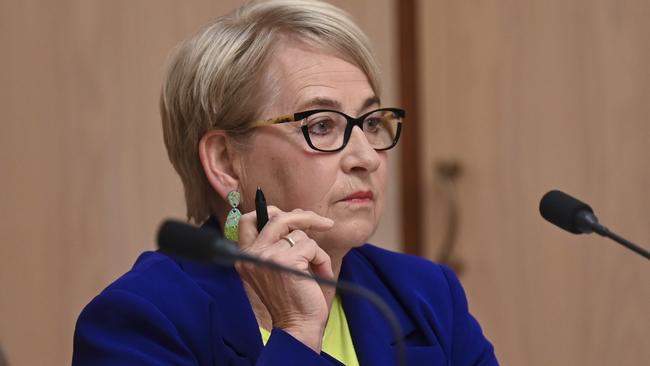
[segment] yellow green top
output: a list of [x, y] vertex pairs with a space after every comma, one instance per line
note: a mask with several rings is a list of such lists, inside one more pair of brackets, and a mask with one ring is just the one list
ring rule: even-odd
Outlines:
[[[359, 366], [359, 364], [354, 347], [345, 314], [338, 294], [334, 299], [324, 334], [322, 348], [323, 351], [347, 366]], [[263, 342], [266, 346], [271, 332], [259, 326]]]

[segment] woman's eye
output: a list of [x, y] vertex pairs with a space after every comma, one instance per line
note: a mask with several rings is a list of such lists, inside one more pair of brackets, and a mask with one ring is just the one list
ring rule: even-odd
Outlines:
[[364, 131], [374, 133], [378, 132], [382, 129], [383, 125], [383, 122], [381, 118], [369, 118], [364, 121], [365, 126], [364, 127]]
[[322, 118], [318, 120], [310, 122], [308, 126], [309, 133], [315, 135], [324, 135], [332, 132], [334, 123], [331, 119]]

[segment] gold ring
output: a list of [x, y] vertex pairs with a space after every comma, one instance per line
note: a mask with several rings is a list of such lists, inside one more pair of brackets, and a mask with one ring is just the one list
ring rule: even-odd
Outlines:
[[285, 240], [290, 244], [290, 247], [294, 247], [296, 243], [292, 238], [287, 235], [286, 235], [281, 238]]

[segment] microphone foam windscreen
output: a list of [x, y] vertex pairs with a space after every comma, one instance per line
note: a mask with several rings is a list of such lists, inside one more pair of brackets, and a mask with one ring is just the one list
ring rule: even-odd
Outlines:
[[546, 220], [563, 229], [575, 234], [583, 233], [575, 226], [575, 219], [578, 212], [583, 211], [593, 212], [592, 208], [585, 203], [565, 193], [558, 190], [552, 190], [545, 194], [540, 201], [539, 209], [541, 214]]
[[218, 233], [198, 228], [188, 224], [172, 220], [167, 220], [161, 226], [158, 233], [157, 241], [160, 249], [168, 254], [186, 257], [191, 259], [207, 261], [211, 260], [215, 257], [214, 240], [218, 237]]

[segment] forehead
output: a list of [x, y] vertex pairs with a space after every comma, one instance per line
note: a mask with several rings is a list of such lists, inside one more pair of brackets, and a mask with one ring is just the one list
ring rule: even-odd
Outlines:
[[334, 53], [298, 42], [285, 42], [277, 47], [276, 52], [269, 65], [269, 76], [273, 91], [272, 102], [268, 109], [272, 110], [277, 113], [290, 113], [311, 108], [331, 108], [338, 107], [349, 113], [358, 113], [368, 99], [376, 98], [375, 93], [372, 88], [365, 73], [355, 65], [338, 56]]

